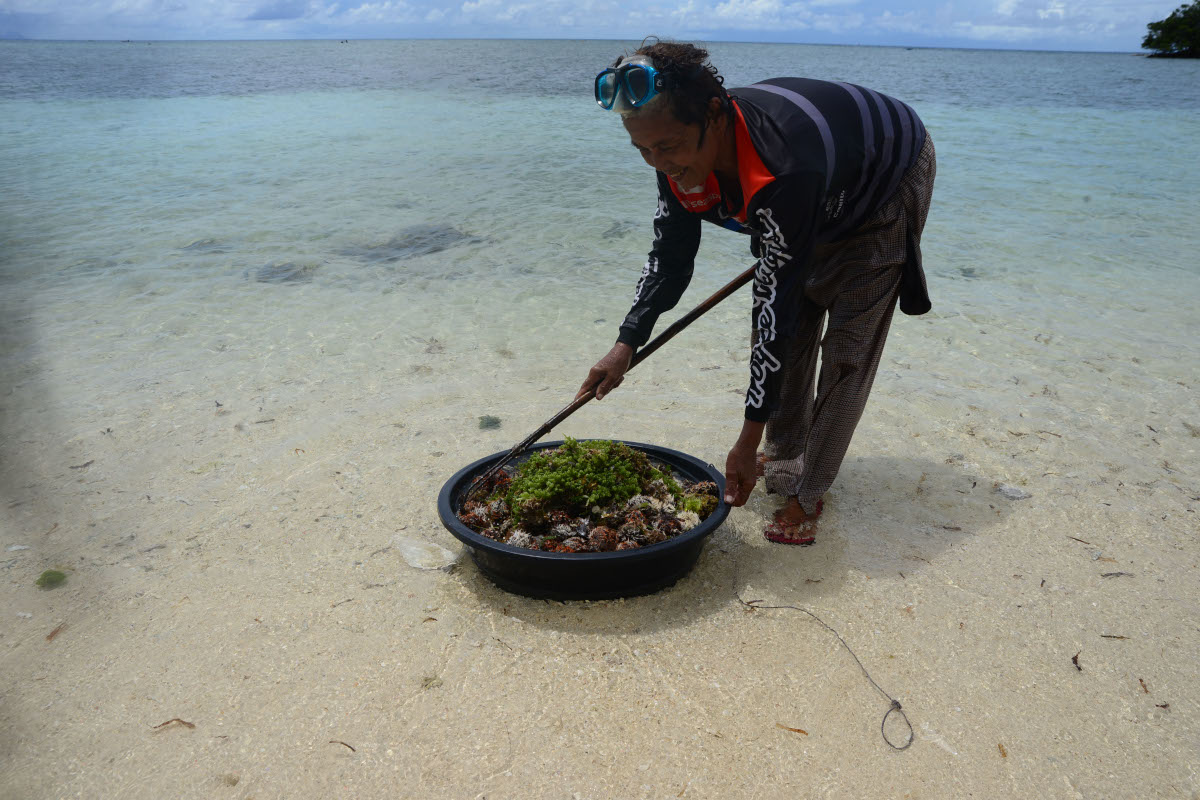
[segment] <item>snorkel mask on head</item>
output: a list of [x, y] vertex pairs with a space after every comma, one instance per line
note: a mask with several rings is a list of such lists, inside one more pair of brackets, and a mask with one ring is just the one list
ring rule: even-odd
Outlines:
[[601, 108], [627, 114], [646, 104], [666, 87], [665, 76], [657, 70], [649, 56], [636, 54], [631, 56], [623, 56], [615, 67], [609, 68], [597, 74], [594, 85], [596, 101]]

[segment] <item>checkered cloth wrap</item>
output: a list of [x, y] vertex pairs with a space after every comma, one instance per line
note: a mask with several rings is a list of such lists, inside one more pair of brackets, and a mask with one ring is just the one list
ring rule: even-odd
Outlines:
[[[813, 272], [806, 285], [802, 321], [788, 348], [779, 402], [766, 426], [765, 475], [768, 492], [797, 497], [806, 513], [814, 513], [818, 502], [835, 480], [865, 406], [874, 379], [903, 282], [919, 280], [924, 294], [919, 241], [928, 213], [936, 171], [935, 149], [928, 134], [917, 160], [902, 178], [895, 193], [871, 218], [847, 237], [815, 248], [812, 256]], [[819, 379], [813, 394], [820, 355]]]

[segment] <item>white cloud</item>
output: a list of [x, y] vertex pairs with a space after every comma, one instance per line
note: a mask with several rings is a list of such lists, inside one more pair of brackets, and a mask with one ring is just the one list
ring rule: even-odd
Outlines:
[[[688, 21], [693, 25], [701, 25], [714, 31], [731, 30], [761, 31], [779, 33], [800, 31], [812, 28], [817, 18], [811, 10], [812, 2], [802, 2], [784, 3], [779, 0], [723, 0], [713, 5], [706, 11], [701, 9], [690, 15]], [[817, 0], [824, 3], [858, 2], [856, 0]]]
[[412, 21], [414, 17], [413, 9], [403, 0], [383, 0], [379, 2], [372, 2], [362, 3], [341, 13], [339, 17], [351, 24], [394, 24]]
[[557, 36], [562, 37], [616, 36], [636, 40], [651, 32], [713, 40], [747, 38], [763, 40], [940, 44], [996, 42], [1030, 46], [1136, 48], [1147, 22], [1165, 17], [1180, 0], [911, 0], [899, 6], [890, 0], [644, 0], [632, 5], [613, 0], [231, 0], [0, 0], [0, 25], [6, 28], [34, 19], [42, 36], [123, 38], [129, 29], [173, 39], [200, 36], [252, 37], [257, 33], [318, 36], [423, 35]]
[[978, 24], [967, 22], [957, 22], [954, 27], [955, 32], [970, 40], [989, 42], [1017, 43], [1034, 39], [1045, 34], [1045, 29], [1031, 26], [1017, 25]]
[[461, 5], [458, 19], [467, 24], [498, 24], [502, 26], [509, 26], [519, 21], [530, 19], [536, 22], [545, 15], [559, 13], [565, 4], [551, 0], [542, 0], [542, 2], [522, 3], [509, 2], [505, 0], [478, 0], [465, 2]]
[[1066, 8], [1064, 4], [1058, 0], [1052, 0], [1045, 9], [1037, 9], [1037, 14], [1040, 19], [1048, 19], [1052, 18], [1063, 19], [1066, 14]]
[[923, 16], [913, 11], [897, 14], [893, 14], [890, 10], [886, 10], [875, 19], [872, 24], [885, 31], [902, 32], [925, 32], [929, 30], [927, 22]]
[[717, 4], [712, 10], [713, 16], [718, 20], [747, 25], [756, 23], [777, 21], [783, 8], [782, 3], [777, 0], [726, 0]]
[[843, 33], [862, 29], [866, 17], [860, 13], [841, 15], [819, 15], [814, 18], [811, 24], [813, 29], [834, 33]]
[[465, 15], [473, 15], [479, 13], [491, 13], [502, 8], [503, 4], [498, 0], [469, 0], [468, 2], [464, 2], [460, 8], [461, 13]]

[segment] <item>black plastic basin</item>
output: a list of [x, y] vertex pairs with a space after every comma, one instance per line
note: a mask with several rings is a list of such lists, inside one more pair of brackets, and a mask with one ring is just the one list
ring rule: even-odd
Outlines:
[[[472, 481], [508, 452], [495, 453], [465, 467], [448, 480], [440, 492], [438, 504], [441, 521], [450, 533], [465, 544], [482, 573], [502, 589], [531, 597], [561, 599], [600, 599], [647, 594], [672, 585], [691, 570], [699, 556], [705, 538], [720, 526], [730, 510], [723, 499], [724, 477], [713, 466], [682, 452], [643, 443], [623, 442], [648, 455], [652, 461], [669, 466], [673, 474], [691, 481], [714, 481], [720, 489], [719, 506], [695, 528], [660, 543], [636, 549], [601, 553], [550, 553], [512, 546], [494, 541], [473, 531], [459, 520], [456, 514]], [[539, 443], [514, 461], [519, 464], [534, 451], [561, 445], [561, 441]]]

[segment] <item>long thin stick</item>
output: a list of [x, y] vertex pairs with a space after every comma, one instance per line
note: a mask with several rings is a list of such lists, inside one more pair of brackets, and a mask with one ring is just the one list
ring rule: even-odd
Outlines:
[[[637, 366], [672, 338], [702, 315], [750, 281], [756, 268], [751, 267], [692, 310], [677, 320], [653, 340], [640, 349], [632, 359], [629, 370]], [[468, 497], [477, 485], [484, 485], [514, 458], [523, 452], [557, 425], [595, 397], [595, 387], [567, 405], [527, 437], [512, 448], [509, 452], [475, 480], [463, 497]]]

